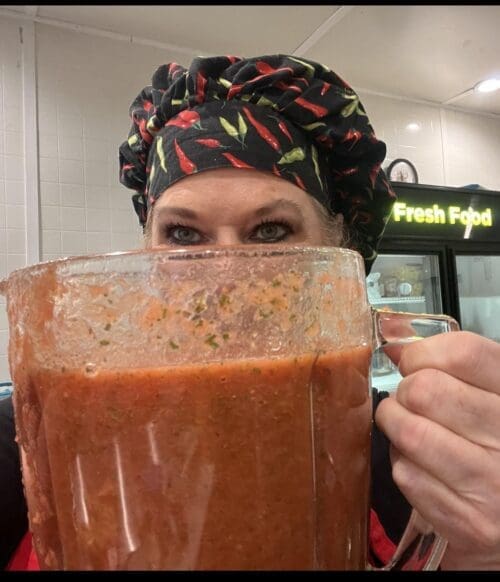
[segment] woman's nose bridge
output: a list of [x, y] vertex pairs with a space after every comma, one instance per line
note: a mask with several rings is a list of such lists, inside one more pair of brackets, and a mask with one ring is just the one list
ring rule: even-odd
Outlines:
[[216, 243], [223, 246], [228, 245], [240, 244], [244, 242], [238, 231], [235, 227], [231, 226], [226, 226], [218, 228], [216, 235]]

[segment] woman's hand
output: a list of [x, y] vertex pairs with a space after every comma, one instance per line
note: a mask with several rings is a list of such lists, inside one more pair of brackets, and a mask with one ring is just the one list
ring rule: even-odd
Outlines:
[[403, 377], [394, 398], [385, 398], [378, 407], [375, 420], [391, 441], [391, 453], [394, 481], [412, 505], [449, 543], [441, 565], [442, 569], [500, 569], [500, 345], [473, 333], [461, 331], [437, 335], [407, 345], [402, 349], [399, 367]]

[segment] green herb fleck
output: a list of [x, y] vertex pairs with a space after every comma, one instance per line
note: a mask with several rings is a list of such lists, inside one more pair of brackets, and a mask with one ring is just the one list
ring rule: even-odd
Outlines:
[[166, 319], [165, 318], [167, 314], [167, 308], [163, 308], [162, 315], [162, 319]]
[[226, 294], [222, 294], [220, 297], [219, 301], [219, 305], [222, 307], [225, 305], [229, 304], [230, 302], [229, 296]]
[[215, 340], [216, 335], [212, 334], [213, 335], [209, 335], [205, 341], [206, 344], [215, 349], [219, 347], [219, 345]]
[[279, 280], [275, 279], [272, 282], [272, 287], [278, 287], [282, 284], [281, 283]]
[[100, 343], [100, 345], [105, 346], [109, 345], [111, 343], [107, 340], [101, 340]]
[[202, 303], [201, 302], [197, 304], [195, 308], [195, 313], [199, 314], [200, 313], [205, 310], [206, 306]]
[[111, 329], [111, 324], [109, 323], [107, 323], [104, 328], [107, 332], [108, 331]]
[[273, 313], [273, 310], [271, 310], [268, 312], [263, 311], [265, 310], [259, 309], [259, 314], [260, 314], [262, 318], [266, 319], [270, 317]]
[[199, 326], [203, 325], [203, 320], [199, 319], [195, 324], [195, 327], [201, 327]]
[[169, 340], [169, 344], [172, 349], [178, 349], [179, 347], [180, 346], [173, 341], [174, 340]]
[[297, 318], [298, 317], [294, 314], [291, 314], [289, 318], [290, 321], [295, 321]]
[[121, 411], [118, 409], [114, 407], [108, 407], [108, 411], [113, 421], [118, 421], [121, 419], [122, 415]]
[[226, 341], [229, 339], [229, 333], [226, 332], [222, 334], [223, 340]]

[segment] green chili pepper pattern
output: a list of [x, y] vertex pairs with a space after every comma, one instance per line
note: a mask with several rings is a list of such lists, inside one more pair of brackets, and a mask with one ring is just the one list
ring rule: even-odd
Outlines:
[[278, 164], [290, 164], [297, 161], [301, 161], [305, 159], [305, 152], [303, 148], [297, 147], [283, 155], [277, 163]]
[[228, 135], [236, 139], [240, 138], [239, 137], [239, 133], [237, 129], [228, 121], [224, 118], [223, 117], [219, 117], [220, 122], [222, 126]]
[[160, 165], [162, 169], [167, 174], [167, 170], [165, 156], [163, 148], [163, 143], [162, 138], [161, 136], [157, 138], [156, 143], [156, 148], [158, 156], [160, 160]]
[[302, 60], [292, 57], [290, 57], [290, 60], [294, 61], [306, 68], [306, 73], [305, 73], [308, 78], [312, 78], [314, 76], [315, 72], [315, 71], [314, 67], [310, 64]]
[[320, 127], [325, 127], [326, 125], [326, 123], [322, 122], [315, 122], [305, 125], [301, 125], [302, 129], [303, 129], [307, 131], [311, 131]]
[[232, 83], [229, 81], [220, 77], [219, 77], [217, 81], [220, 84], [224, 87], [228, 89], [231, 87]]
[[238, 114], [238, 128], [239, 134], [243, 140], [243, 142], [248, 130], [248, 128], [241, 114], [239, 112]]
[[323, 185], [320, 172], [318, 158], [318, 152], [316, 147], [315, 147], [312, 143], [311, 148], [312, 155], [311, 155], [314, 166], [315, 172], [319, 182], [321, 188], [323, 189]]
[[274, 109], [276, 106], [277, 105], [265, 97], [264, 96], [260, 96], [257, 102], [258, 107], [259, 106], [266, 106], [270, 107]]
[[355, 113], [358, 115], [362, 115], [366, 116], [366, 113], [360, 109], [359, 102], [359, 98], [356, 97], [352, 102], [344, 107], [341, 111], [341, 115], [344, 117], [348, 117]]

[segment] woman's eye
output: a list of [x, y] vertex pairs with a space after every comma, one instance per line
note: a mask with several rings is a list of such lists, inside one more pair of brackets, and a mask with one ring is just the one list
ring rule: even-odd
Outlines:
[[279, 241], [283, 240], [287, 236], [292, 232], [291, 228], [288, 225], [276, 222], [270, 222], [259, 225], [254, 231], [251, 238], [255, 240], [268, 242]]
[[198, 231], [194, 229], [189, 227], [179, 226], [175, 226], [167, 229], [167, 239], [171, 242], [178, 244], [196, 244], [202, 241], [202, 237]]

